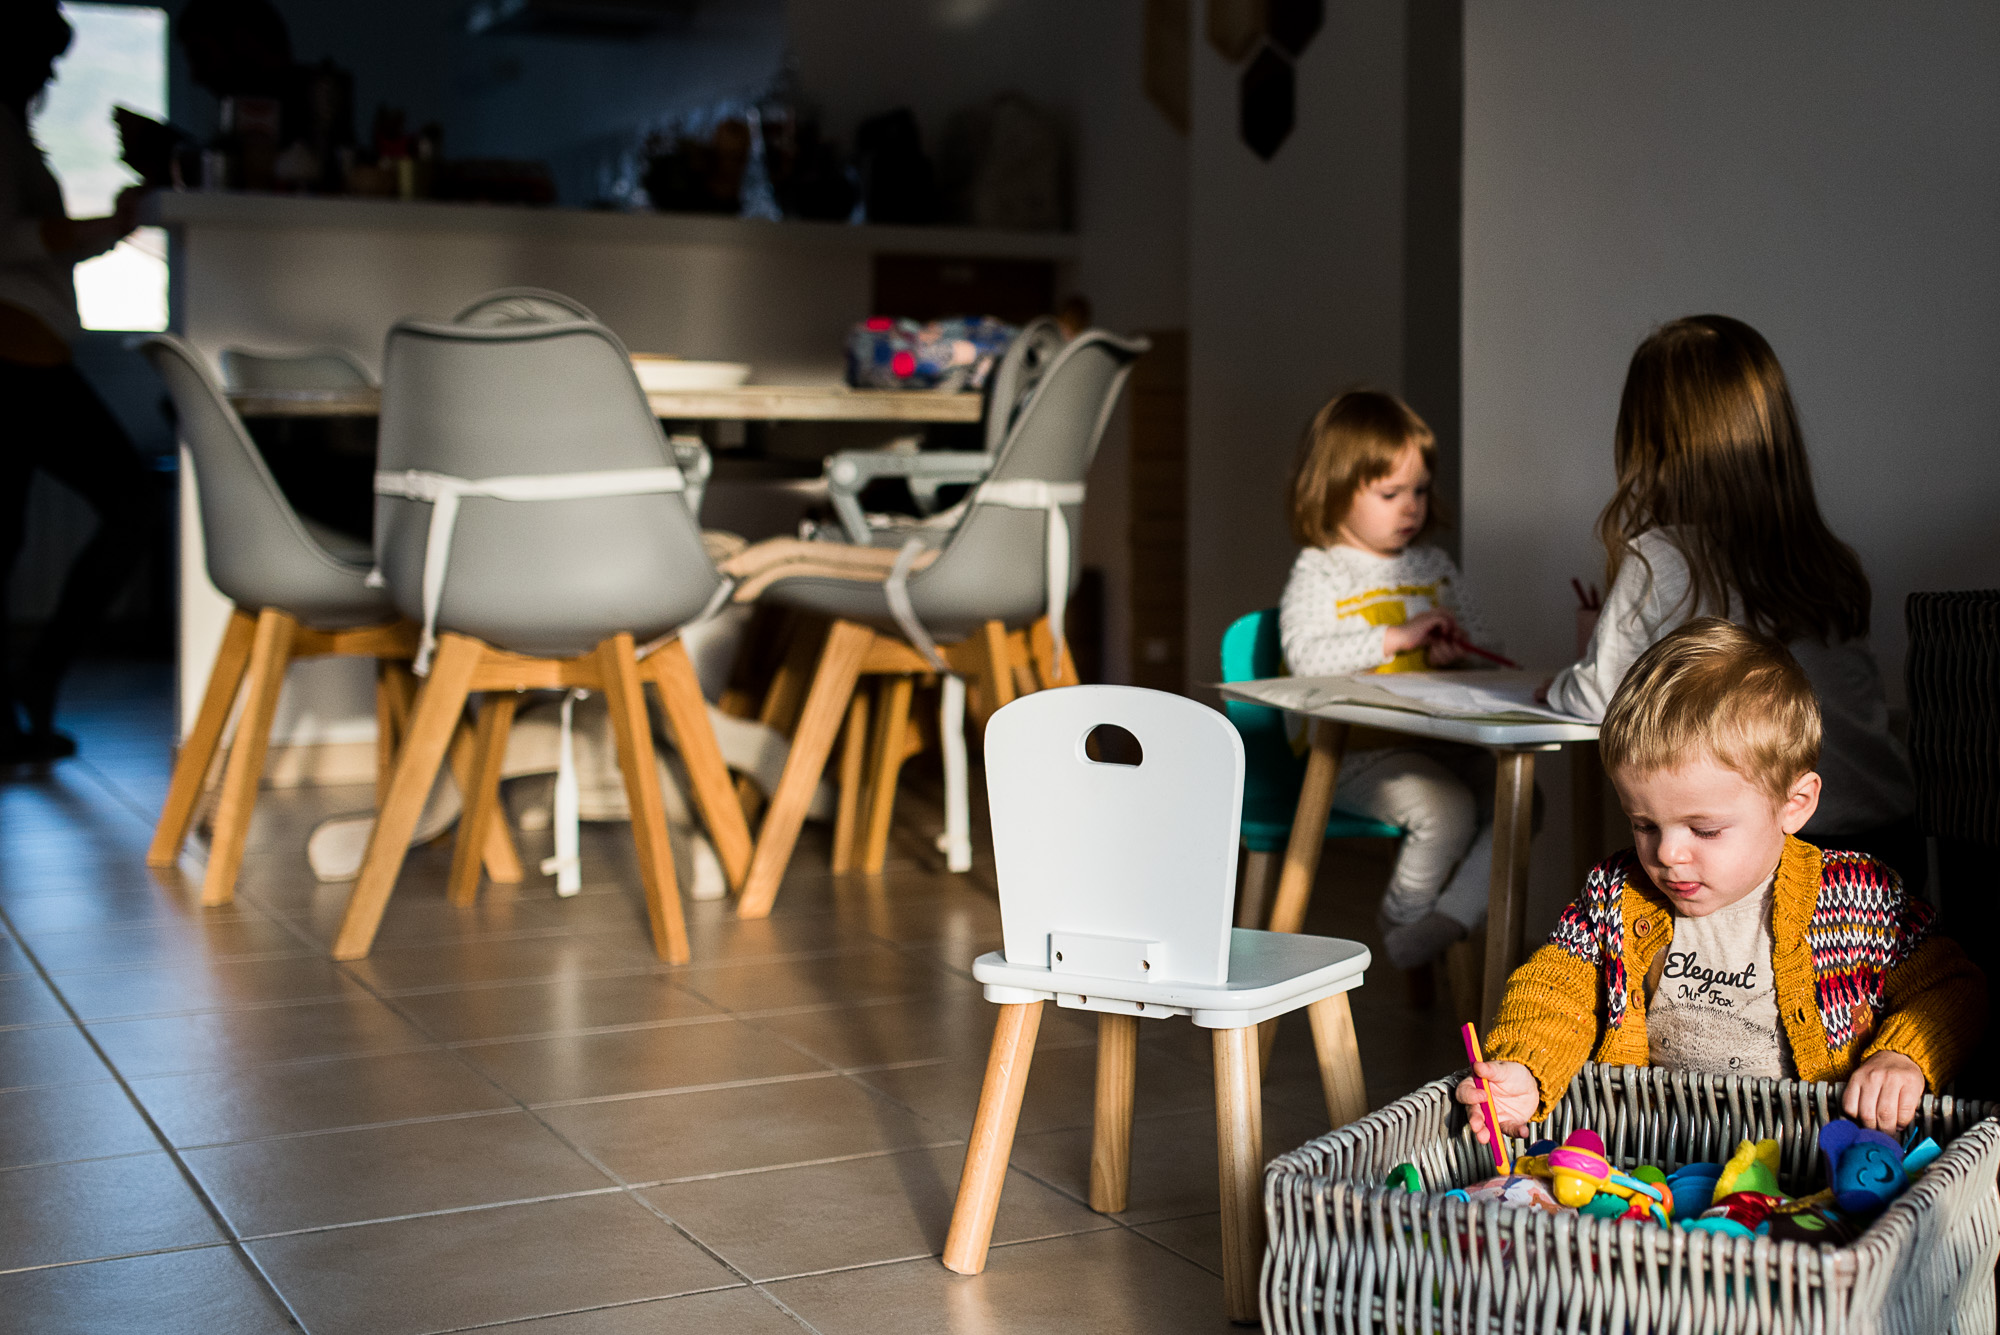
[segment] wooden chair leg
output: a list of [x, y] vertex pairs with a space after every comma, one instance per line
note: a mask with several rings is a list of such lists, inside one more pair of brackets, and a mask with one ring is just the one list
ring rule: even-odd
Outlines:
[[1060, 662], [1056, 661], [1053, 638], [1047, 617], [1041, 617], [1031, 625], [1028, 632], [1035, 660], [1036, 671], [1045, 689], [1079, 684], [1080, 680], [1066, 640]]
[[870, 875], [879, 874], [883, 869], [900, 771], [908, 753], [905, 743], [915, 679], [901, 675], [890, 678], [884, 685], [875, 732], [875, 739], [866, 786], [867, 804], [866, 841], [861, 860], [861, 869]]
[[1357, 1038], [1347, 993], [1340, 993], [1310, 1004], [1308, 1012], [1331, 1127], [1337, 1129], [1366, 1115], [1367, 1098]]
[[1003, 624], [997, 620], [985, 623], [974, 637], [978, 652], [977, 676], [978, 695], [973, 704], [975, 723], [981, 734], [992, 714], [1015, 698], [1006, 631]]
[[1095, 1102], [1089, 1194], [1090, 1208], [1101, 1213], [1118, 1213], [1127, 1208], [1130, 1176], [1130, 1155], [1138, 1043], [1139, 1017], [1099, 1013]]
[[490, 825], [499, 821], [499, 784], [501, 767], [519, 697], [512, 691], [486, 692], [481, 703], [475, 737], [461, 790], [462, 806], [447, 887], [449, 903], [466, 908], [475, 904]]
[[945, 1266], [958, 1274], [978, 1274], [984, 1268], [1042, 1013], [1044, 1001], [1001, 1006], [943, 1256]]
[[[523, 867], [499, 795], [499, 770], [496, 766], [491, 788], [494, 818], [485, 822], [481, 845], [483, 862], [488, 878], [497, 884], [517, 884], [524, 879]], [[473, 729], [461, 720], [454, 729], [448, 752], [448, 762], [461, 797], [462, 811], [470, 811], [475, 783], [475, 760], [476, 742]], [[502, 736], [496, 765], [503, 766], [507, 738]]]
[[740, 890], [748, 873], [753, 845], [742, 805], [735, 792], [711, 724], [697, 674], [683, 644], [675, 638], [647, 658], [646, 669], [659, 694], [675, 743], [689, 774], [694, 799], [731, 887]]
[[847, 720], [842, 734], [838, 800], [832, 843], [831, 868], [836, 875], [851, 871], [857, 858], [859, 834], [862, 828], [860, 813], [864, 800], [863, 782], [868, 749], [869, 704], [866, 690], [856, 689], [849, 704]]
[[631, 821], [656, 953], [660, 959], [677, 964], [689, 961], [690, 950], [667, 830], [649, 719], [632, 636], [623, 632], [605, 641], [596, 651], [631, 813]]
[[1248, 1028], [1214, 1030], [1214, 1060], [1224, 1288], [1228, 1316], [1235, 1322], [1256, 1322], [1259, 1316], [1258, 1289], [1265, 1233], [1261, 1194], [1263, 1159], [1261, 1102], [1255, 1030]]
[[197, 716], [176, 757], [167, 796], [146, 859], [148, 866], [169, 867], [177, 861], [250, 659], [258, 618], [239, 608], [232, 612], [216, 656]]
[[333, 948], [333, 958], [344, 961], [364, 958], [371, 948], [418, 820], [462, 713], [472, 679], [485, 651], [478, 640], [449, 633], [442, 635], [427, 678], [417, 698], [398, 753], [396, 767]]
[[1269, 905], [1282, 864], [1275, 851], [1245, 849], [1243, 860], [1243, 880], [1237, 903], [1235, 927], [1261, 930], [1264, 926]]
[[1272, 1018], [1256, 1026], [1260, 1077], [1269, 1071], [1280, 1025], [1280, 1018]]
[[288, 614], [267, 607], [257, 617], [244, 681], [244, 702], [225, 771], [201, 897], [203, 906], [215, 906], [231, 902], [268, 749], [269, 735], [290, 659], [290, 647], [300, 624]]
[[400, 727], [393, 699], [395, 689], [391, 681], [392, 663], [378, 659], [376, 666], [375, 702], [376, 710], [376, 748], [375, 805], [379, 810], [386, 796], [394, 765], [394, 760]]
[[[790, 637], [785, 654], [774, 674], [757, 715], [760, 722], [789, 737], [795, 731], [811, 685], [814, 681], [816, 664], [823, 651], [824, 631], [817, 619], [791, 617]], [[765, 803], [765, 797], [748, 776], [737, 780], [737, 791], [748, 819], [754, 820]]]
[[740, 917], [761, 918], [769, 914], [856, 683], [861, 664], [876, 636], [870, 628], [849, 622], [835, 622], [827, 635], [779, 786], [762, 825], [738, 910]]

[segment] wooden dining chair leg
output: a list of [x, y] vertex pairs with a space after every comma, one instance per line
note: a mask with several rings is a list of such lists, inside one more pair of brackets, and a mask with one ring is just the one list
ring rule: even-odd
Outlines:
[[1128, 1208], [1131, 1141], [1140, 1018], [1136, 1016], [1099, 1013], [1094, 1120], [1089, 1186], [1089, 1206], [1099, 1213], [1118, 1213]]
[[1280, 1024], [1280, 1019], [1275, 1017], [1256, 1026], [1260, 1076], [1269, 1073]]
[[631, 824], [656, 955], [668, 963], [686, 963], [691, 955], [666, 822], [651, 729], [633, 638], [625, 632], [603, 641], [596, 654], [627, 794]]
[[287, 613], [266, 607], [257, 617], [243, 688], [244, 698], [224, 775], [201, 897], [202, 906], [215, 906], [231, 902], [268, 750], [269, 735], [290, 659], [290, 648], [300, 623]]
[[738, 911], [743, 918], [762, 918], [769, 914], [836, 735], [842, 723], [864, 659], [876, 636], [872, 630], [857, 623], [835, 622], [827, 634], [779, 785], [761, 827]]
[[376, 735], [375, 805], [379, 810], [386, 796], [393, 770], [395, 753], [400, 729], [392, 697], [394, 688], [391, 684], [392, 665], [388, 661], [378, 660], [376, 666], [375, 700]]
[[438, 648], [399, 746], [396, 767], [333, 947], [333, 958], [345, 961], [368, 955], [424, 806], [462, 714], [472, 680], [485, 650], [477, 640], [447, 632], [439, 638]]
[[1366, 1115], [1367, 1097], [1356, 1033], [1347, 993], [1340, 993], [1310, 1004], [1308, 1012], [1331, 1127], [1337, 1129]]
[[908, 753], [906, 742], [914, 679], [906, 674], [890, 678], [883, 687], [866, 785], [867, 801], [866, 841], [861, 860], [861, 869], [869, 875], [879, 874], [884, 866], [900, 771]]
[[831, 870], [837, 875], [852, 870], [857, 859], [862, 829], [861, 810], [864, 804], [864, 778], [869, 736], [869, 703], [867, 689], [857, 687], [849, 704], [847, 718], [842, 735], [837, 809], [832, 841]]
[[501, 820], [499, 783], [506, 747], [519, 697], [512, 691], [487, 692], [481, 701], [471, 757], [461, 789], [462, 806], [447, 885], [447, 898], [454, 906], [469, 907], [476, 902], [490, 825]]
[[1000, 621], [987, 621], [975, 635], [977, 654], [976, 682], [978, 687], [978, 698], [973, 707], [976, 727], [982, 732], [991, 715], [1015, 699], [1005, 627]]
[[1231, 1321], [1252, 1323], [1259, 1318], [1258, 1288], [1264, 1244], [1264, 1215], [1261, 1205], [1261, 1180], [1263, 1165], [1261, 1098], [1254, 1027], [1213, 1030], [1218, 1156], [1225, 1303]]
[[742, 803], [735, 792], [710, 719], [697, 674], [683, 644], [677, 638], [658, 648], [646, 661], [647, 673], [659, 694], [675, 744], [687, 769], [695, 801], [731, 889], [741, 889], [748, 872], [753, 846]]
[[172, 866], [178, 859], [248, 665], [258, 618], [239, 608], [231, 612], [194, 723], [176, 755], [167, 797], [145, 860], [150, 867]]
[[1044, 1001], [1001, 1005], [943, 1256], [944, 1266], [958, 1274], [979, 1274], [984, 1268], [1041, 1019]]
[[1275, 885], [1282, 865], [1275, 851], [1246, 849], [1242, 860], [1243, 876], [1234, 923], [1236, 927], [1263, 930]]
[[[481, 842], [482, 858], [487, 877], [497, 884], [517, 884], [524, 879], [524, 871], [499, 792], [499, 770], [495, 770], [491, 786], [494, 818], [485, 822]], [[447, 756], [454, 783], [461, 795], [462, 812], [469, 810], [474, 785], [476, 739], [473, 728], [461, 719], [454, 729]], [[506, 742], [503, 736], [500, 749], [500, 764], [503, 769]]]
[[[826, 627], [819, 619], [796, 615], [790, 618], [789, 637], [785, 652], [766, 691], [757, 716], [761, 723], [790, 738], [796, 729], [824, 647]], [[767, 798], [747, 775], [739, 777], [737, 785], [738, 796], [750, 820], [764, 807]]]
[[1044, 616], [1033, 623], [1028, 632], [1035, 660], [1036, 670], [1044, 689], [1081, 684], [1066, 640], [1059, 662], [1056, 656], [1048, 619]]

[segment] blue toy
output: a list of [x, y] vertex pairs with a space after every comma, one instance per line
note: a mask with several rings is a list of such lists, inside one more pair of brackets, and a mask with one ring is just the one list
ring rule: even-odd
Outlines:
[[1717, 1163], [1703, 1162], [1685, 1165], [1667, 1178], [1667, 1185], [1672, 1196], [1675, 1220], [1693, 1220], [1711, 1207], [1717, 1182], [1724, 1166]]
[[1882, 1132], [1863, 1129], [1847, 1118], [1830, 1121], [1820, 1132], [1819, 1145], [1827, 1163], [1828, 1181], [1834, 1191], [1837, 1206], [1851, 1213], [1871, 1213], [1880, 1209], [1909, 1186], [1903, 1148], [1894, 1137]]

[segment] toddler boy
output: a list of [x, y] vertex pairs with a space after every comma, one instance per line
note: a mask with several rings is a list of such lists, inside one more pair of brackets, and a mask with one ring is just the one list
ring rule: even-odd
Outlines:
[[[1842, 1108], [1863, 1126], [1895, 1132], [1912, 1120], [1921, 1094], [1948, 1081], [1981, 1036], [1986, 1006], [1984, 979], [1955, 943], [1932, 932], [1933, 910], [1907, 897], [1890, 867], [1861, 853], [1823, 851], [1794, 837], [1818, 807], [1821, 718], [1808, 678], [1783, 646], [1727, 621], [1701, 617], [1660, 640], [1633, 664], [1609, 706], [1598, 743], [1636, 845], [1596, 866], [1544, 946], [1511, 977], [1477, 1074], [1492, 1087], [1503, 1132], [1547, 1115], [1586, 1058], [1613, 1065], [1661, 1065], [1721, 1074], [1848, 1081]], [[1478, 1104], [1485, 1097], [1468, 1078], [1456, 1092], [1461, 1103]]]

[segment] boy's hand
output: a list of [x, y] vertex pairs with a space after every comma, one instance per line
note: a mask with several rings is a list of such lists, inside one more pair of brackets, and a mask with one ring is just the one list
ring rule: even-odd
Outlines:
[[1471, 1067], [1477, 1080], [1469, 1078], [1461, 1082], [1455, 1093], [1458, 1101], [1474, 1109], [1471, 1120], [1475, 1135], [1482, 1145], [1488, 1140], [1484, 1117], [1477, 1111], [1484, 1105], [1486, 1096], [1479, 1083], [1482, 1079], [1491, 1090], [1501, 1131], [1505, 1135], [1522, 1136], [1539, 1105], [1540, 1093], [1538, 1082], [1530, 1069], [1522, 1064], [1509, 1061], [1485, 1061]]
[[1901, 1053], [1886, 1050], [1875, 1053], [1860, 1064], [1850, 1076], [1843, 1095], [1842, 1106], [1846, 1114], [1868, 1129], [1894, 1133], [1899, 1132], [1913, 1119], [1925, 1088], [1923, 1075], [1914, 1061]]

